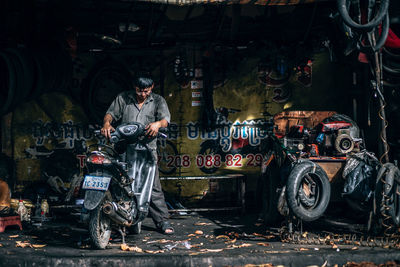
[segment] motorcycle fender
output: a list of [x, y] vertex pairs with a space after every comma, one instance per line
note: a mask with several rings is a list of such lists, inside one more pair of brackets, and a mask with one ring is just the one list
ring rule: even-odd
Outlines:
[[90, 211], [91, 210], [95, 209], [101, 202], [103, 199], [105, 195], [106, 191], [92, 190], [87, 190], [85, 193], [84, 204], [84, 208]]

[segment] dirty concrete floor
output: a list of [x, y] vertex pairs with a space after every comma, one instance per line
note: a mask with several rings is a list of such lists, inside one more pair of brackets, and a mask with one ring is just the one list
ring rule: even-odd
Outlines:
[[257, 214], [248, 214], [241, 216], [233, 212], [215, 212], [213, 213], [193, 213], [183, 216], [176, 215], [171, 218], [171, 222], [175, 229], [175, 234], [171, 236], [163, 235], [156, 230], [152, 220], [148, 217], [143, 223], [141, 235], [128, 235], [126, 239], [126, 246], [121, 248], [121, 237], [117, 232], [113, 233], [112, 238], [107, 249], [103, 250], [95, 250], [91, 248], [88, 233], [83, 224], [79, 224], [76, 220], [55, 220], [44, 223], [41, 227], [34, 227], [26, 225], [22, 232], [13, 227], [6, 228], [6, 232], [0, 233], [0, 266], [116, 266], [130, 265], [137, 266], [242, 266], [250, 264], [260, 265], [267, 264], [290, 266], [333, 266], [337, 263], [340, 267], [349, 262], [359, 262], [366, 261], [381, 264], [391, 261], [400, 262], [400, 250], [384, 248], [373, 248], [354, 245], [332, 244], [326, 245], [282, 243], [277, 228], [268, 228], [257, 220]]

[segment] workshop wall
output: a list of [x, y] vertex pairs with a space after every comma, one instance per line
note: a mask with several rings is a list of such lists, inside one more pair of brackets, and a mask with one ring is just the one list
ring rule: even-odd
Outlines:
[[[136, 52], [99, 56], [92, 54], [80, 54], [73, 59], [73, 81], [68, 92], [53, 92], [44, 94], [35, 100], [21, 104], [12, 114], [12, 147], [3, 147], [4, 151], [14, 151], [17, 184], [26, 186], [34, 181], [46, 181], [50, 177], [60, 177], [61, 180], [52, 178], [52, 187], [62, 193], [76, 175], [82, 174], [85, 149], [91, 144], [104, 141], [93, 138], [92, 129], [100, 127], [103, 115], [109, 104], [119, 92], [131, 88], [130, 80], [135, 71], [146, 66], [152, 73], [156, 82], [155, 92], [164, 95], [172, 114], [169, 139], [160, 141], [160, 176], [205, 176], [238, 173], [247, 175], [247, 201], [254, 201], [254, 195], [263, 154], [259, 146], [266, 134], [258, 127], [243, 127], [249, 125], [268, 126], [272, 115], [285, 110], [333, 110], [346, 113], [347, 103], [343, 100], [348, 82], [345, 67], [339, 67], [330, 61], [328, 53], [322, 50], [316, 52], [309, 58], [304, 58], [303, 65], [295, 65], [284, 57], [272, 57], [268, 50], [249, 47], [243, 51], [227, 49], [214, 54], [212, 64], [214, 82], [211, 91], [206, 88], [208, 73], [205, 67], [209, 61], [206, 51], [198, 48], [165, 51], [158, 53], [141, 54]], [[219, 196], [225, 195], [229, 197], [235, 189], [235, 183], [216, 184], [207, 180], [180, 182], [164, 181], [163, 186], [167, 193], [180, 199], [193, 200], [203, 199], [209, 193], [219, 190]], [[219, 111], [208, 126], [203, 117], [213, 116], [209, 106]], [[233, 112], [224, 114], [222, 107]]]

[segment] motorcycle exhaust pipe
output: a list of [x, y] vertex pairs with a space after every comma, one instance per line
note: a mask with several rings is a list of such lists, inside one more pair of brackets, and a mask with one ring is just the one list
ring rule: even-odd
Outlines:
[[118, 206], [113, 202], [109, 202], [104, 204], [102, 209], [105, 214], [111, 218], [109, 219], [111, 219], [117, 223], [121, 224], [127, 227], [130, 227], [132, 224], [133, 223], [129, 221], [121, 216], [118, 212]]

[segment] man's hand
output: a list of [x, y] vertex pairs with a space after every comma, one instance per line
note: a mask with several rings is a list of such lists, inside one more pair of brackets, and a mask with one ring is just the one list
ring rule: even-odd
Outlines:
[[148, 124], [145, 128], [146, 132], [146, 135], [150, 137], [154, 137], [157, 136], [160, 126], [161, 128], [161, 123], [158, 121]]
[[111, 135], [111, 132], [114, 132], [115, 130], [111, 125], [109, 122], [105, 122], [102, 129], [101, 130], [101, 134], [107, 138], [108, 139], [110, 139]]

